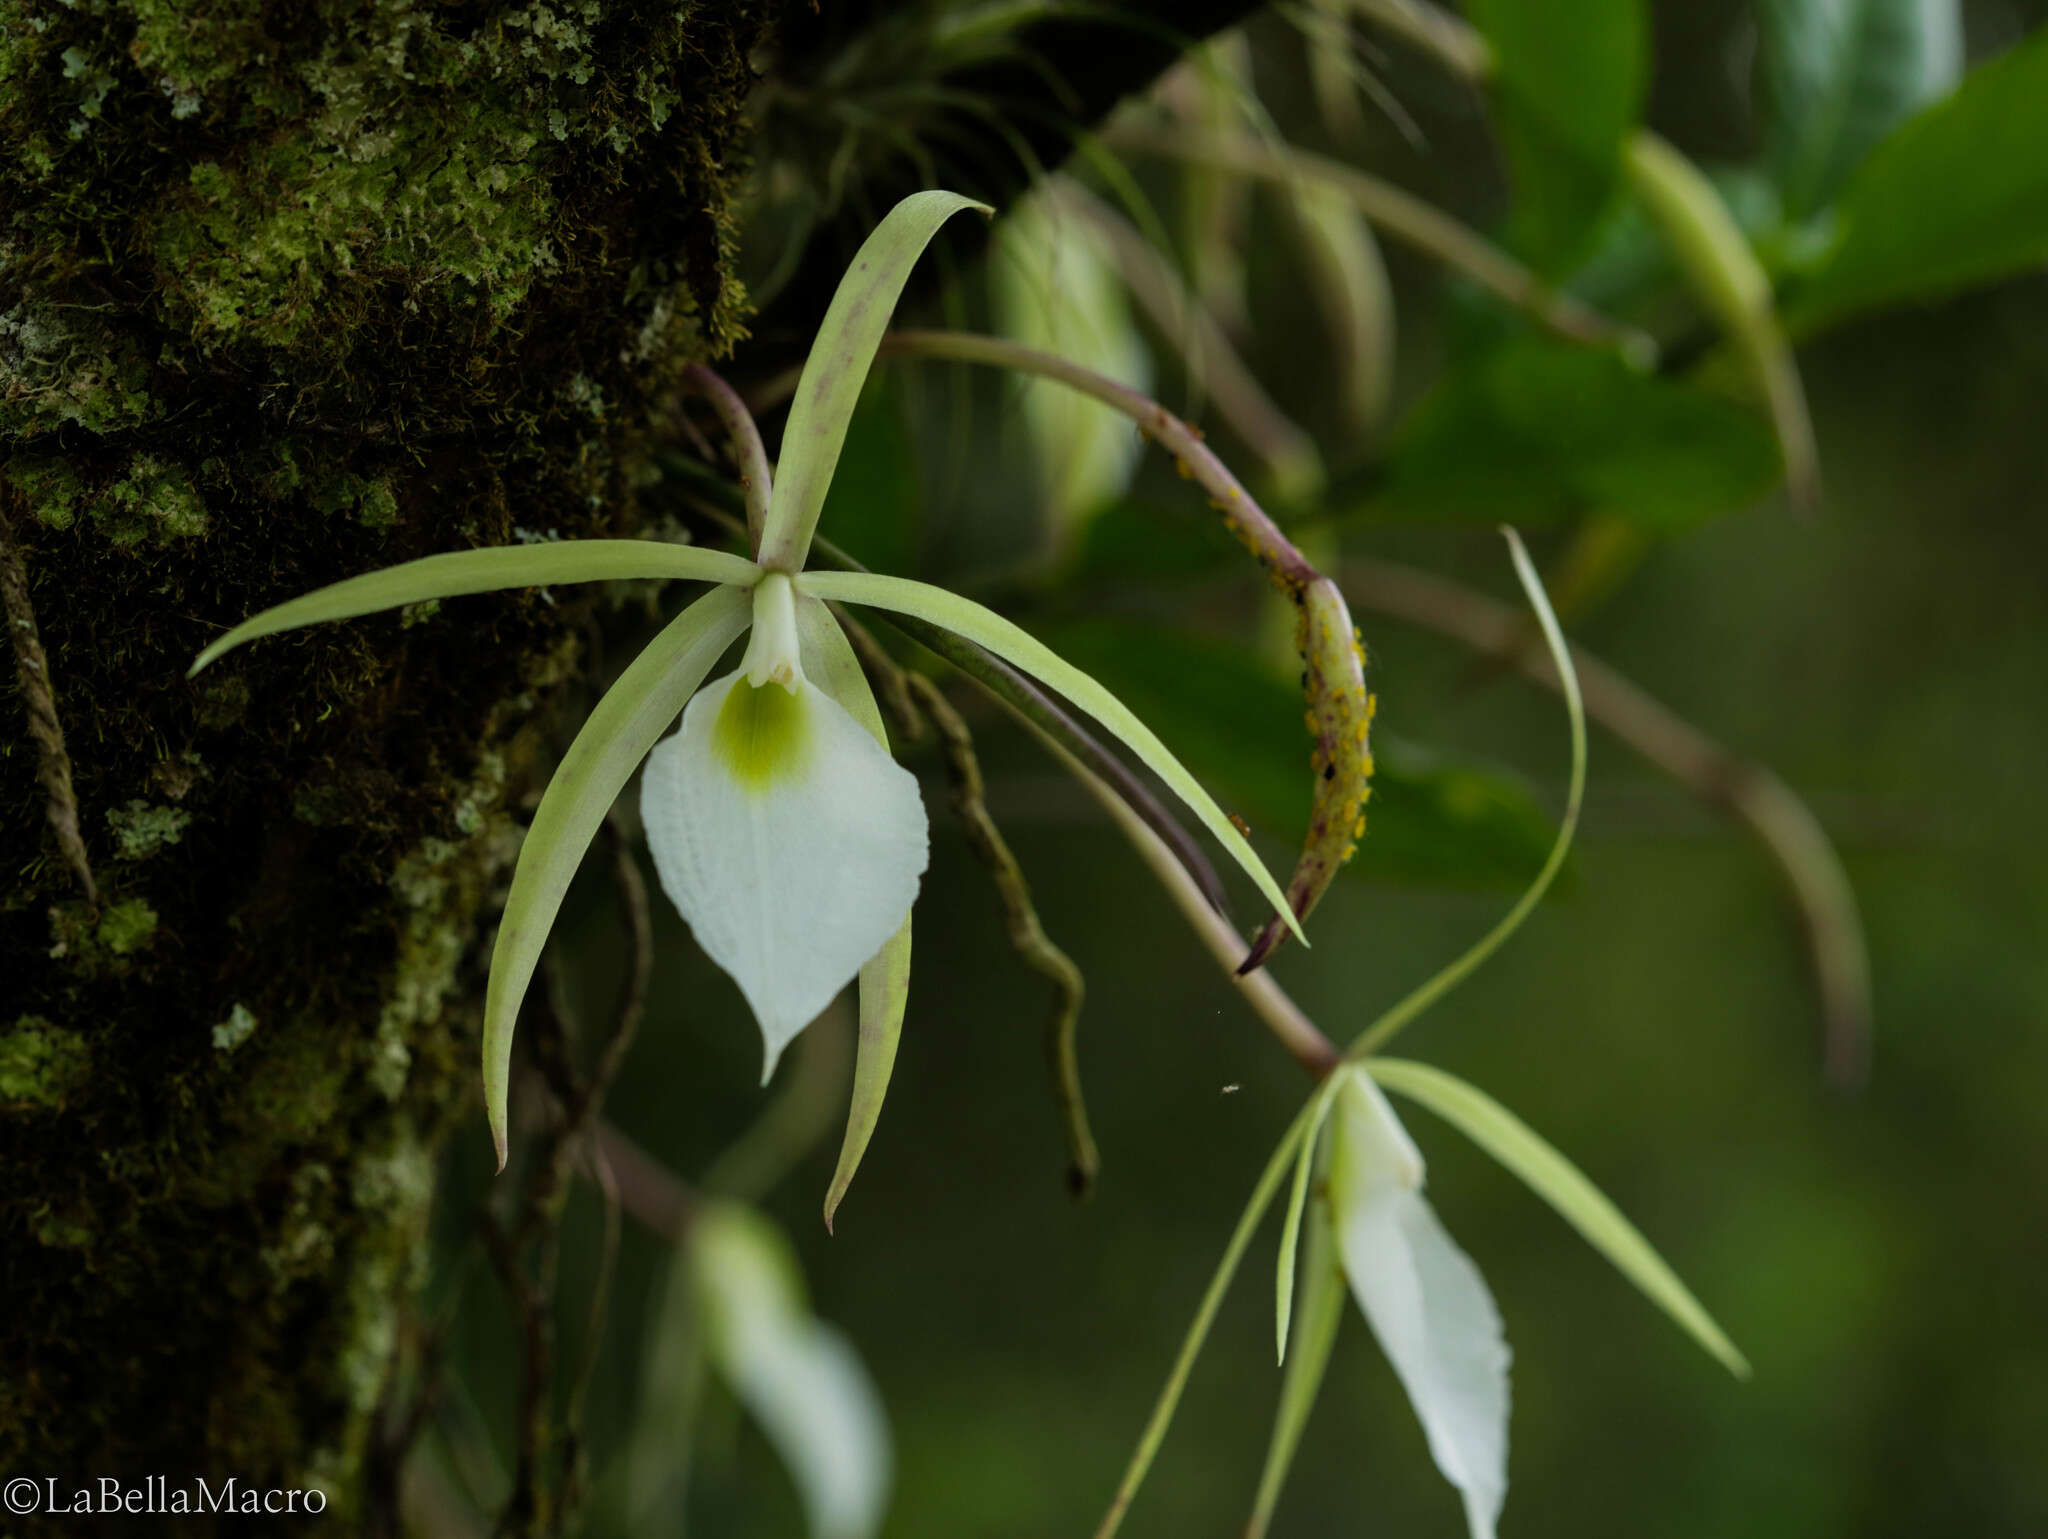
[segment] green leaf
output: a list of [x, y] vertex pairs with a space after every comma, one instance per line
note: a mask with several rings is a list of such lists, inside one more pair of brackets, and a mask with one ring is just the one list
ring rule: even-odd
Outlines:
[[1305, 946], [1306, 941], [1280, 887], [1247, 842], [1197, 780], [1142, 721], [1112, 693], [1010, 621], [972, 601], [933, 586], [877, 573], [806, 572], [800, 586], [815, 597], [904, 612], [942, 627], [982, 647], [1060, 693], [1118, 738], [1189, 807], [1245, 872]]
[[1580, 252], [1615, 192], [1622, 141], [1639, 121], [1648, 79], [1649, 40], [1647, 23], [1640, 0], [1470, 0], [1466, 14], [1492, 46], [1501, 139], [1517, 197], [1510, 221], [1511, 239], [1541, 272], [1558, 273]]
[[883, 334], [913, 265], [947, 218], [970, 207], [991, 214], [989, 206], [950, 192], [932, 190], [911, 194], [890, 211], [859, 249], [833, 297], [803, 369], [786, 425], [761, 552], [762, 565], [793, 571], [802, 569], [837, 464], [850, 421]]
[[[1315, 1403], [1344, 1312], [1347, 1290], [1332, 1231], [1327, 1202], [1319, 1199], [1309, 1209], [1300, 1280], [1300, 1298], [1269, 1445], [1245, 1539], [1262, 1539], [1268, 1527], [1303, 1431]], [[1312, 1133], [1304, 1146], [1304, 1154], [1314, 1141]]]
[[1575, 1166], [1498, 1102], [1455, 1076], [1420, 1063], [1373, 1057], [1364, 1066], [1383, 1087], [1417, 1101], [1453, 1124], [1546, 1201], [1652, 1301], [1736, 1376], [1749, 1377], [1750, 1365], [1697, 1300], [1629, 1221]]
[[1697, 297], [1736, 346], [1758, 395], [1770, 410], [1793, 505], [1808, 510], [1818, 505], [1820, 492], [1817, 449], [1794, 354], [1776, 311], [1773, 282], [1716, 185], [1674, 146], [1650, 130], [1632, 134], [1624, 157], [1631, 187], [1665, 241]]
[[735, 586], [720, 586], [691, 605], [650, 642], [599, 701], [549, 781], [521, 848], [493, 951], [487, 990], [482, 1053], [486, 1106], [500, 1170], [507, 1159], [510, 1052], [519, 1010], [565, 893], [593, 836], [639, 763], [668, 728], [728, 646], [746, 629], [751, 617], [750, 593]]
[[1958, 0], [1759, 0], [1759, 87], [1766, 128], [1766, 157], [1790, 217], [1803, 218], [1826, 204], [1873, 146], [1910, 114], [1955, 86], [1964, 52]]
[[1393, 441], [1382, 481], [1360, 510], [1372, 518], [1538, 524], [1598, 510], [1663, 533], [1680, 530], [1757, 501], [1778, 479], [1779, 459], [1769, 422], [1745, 407], [1684, 382], [1638, 373], [1614, 355], [1532, 337], [1513, 340], [1444, 378], [1417, 406]]
[[[1046, 640], [1059, 653], [1094, 676], [1173, 739], [1189, 765], [1259, 828], [1293, 840], [1306, 825], [1311, 801], [1307, 775], [1312, 741], [1303, 730], [1301, 698], [1292, 683], [1247, 650], [1203, 633], [1141, 621], [1091, 619], [1047, 627]], [[1552, 841], [1554, 825], [1527, 785], [1497, 767], [1423, 748], [1380, 731], [1374, 734], [1373, 794], [1366, 806], [1366, 834], [1344, 872], [1378, 880], [1432, 884], [1521, 886], [1539, 869]]]
[[751, 586], [760, 570], [744, 558], [720, 551], [650, 541], [590, 540], [468, 550], [434, 555], [351, 578], [265, 610], [221, 636], [201, 652], [189, 671], [193, 676], [225, 652], [252, 639], [301, 626], [356, 617], [424, 601], [517, 587], [628, 579], [670, 578]]
[[717, 1202], [700, 1213], [686, 1238], [690, 1288], [709, 1361], [767, 1436], [797, 1486], [812, 1539], [870, 1539], [881, 1528], [891, 1477], [891, 1440], [880, 1398], [850, 1341], [810, 1313], [793, 1247], [779, 1229], [757, 1211]]
[[1276, 1264], [1276, 1349], [1279, 1362], [1285, 1363], [1296, 1282], [1296, 1253], [1320, 1130], [1332, 1102], [1336, 1077], [1330, 1076], [1317, 1096], [1306, 1133], [1301, 1142], [1282, 1228]]
[[[907, 1000], [911, 953], [911, 916], [907, 914], [898, 932], [862, 968], [859, 975], [859, 1019], [856, 1063], [846, 1133], [822, 1209], [828, 1233], [877, 1125], [895, 1062]], [[814, 598], [798, 598], [797, 623], [806, 671], [812, 681], [859, 722], [885, 749], [890, 746], [882, 714], [852, 646], [825, 604]]]
[[1807, 332], [1879, 306], [1942, 296], [2048, 263], [2048, 43], [2046, 28], [1967, 75], [1956, 91], [1900, 126], [1853, 173], [1834, 209], [1842, 234], [1830, 254], [1787, 301], [1786, 320], [1796, 331]]

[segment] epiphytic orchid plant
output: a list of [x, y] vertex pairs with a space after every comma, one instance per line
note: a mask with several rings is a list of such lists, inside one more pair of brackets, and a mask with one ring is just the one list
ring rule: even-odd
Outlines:
[[[787, 1044], [858, 976], [860, 1046], [847, 1139], [826, 1212], [846, 1188], [878, 1117], [903, 1018], [911, 952], [909, 915], [927, 859], [927, 822], [915, 780], [891, 758], [881, 714], [849, 641], [827, 606], [832, 600], [902, 613], [953, 632], [1055, 689], [1136, 753], [1220, 841], [1299, 938], [1295, 913], [1242, 834], [1160, 740], [1108, 691], [999, 615], [938, 587], [880, 574], [803, 569], [860, 389], [910, 269], [946, 218], [980, 203], [931, 190], [901, 201], [864, 243], [831, 303], [793, 400], [773, 488], [755, 486], [754, 559], [709, 549], [630, 540], [573, 541], [439, 554], [337, 583], [253, 616], [203, 650], [194, 674], [237, 645], [284, 630], [449, 597], [514, 587], [639, 578], [687, 579], [714, 585], [651, 641], [594, 709], [546, 788], [518, 859], [489, 971], [482, 1058], [486, 1106], [501, 1169], [507, 1157], [510, 1052], [517, 1015], [567, 887], [609, 808], [644, 758], [642, 817], [662, 886], [707, 954], [739, 984], [764, 1035], [764, 1083]], [[710, 670], [749, 627], [752, 635], [738, 669], [705, 686]], [[680, 712], [681, 728], [655, 746]]]

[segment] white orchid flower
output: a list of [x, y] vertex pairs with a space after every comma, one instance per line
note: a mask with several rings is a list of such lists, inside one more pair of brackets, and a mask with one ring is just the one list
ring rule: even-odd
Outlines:
[[[485, 1009], [483, 1072], [487, 1109], [501, 1169], [506, 1157], [510, 1049], [517, 1013], [570, 880], [609, 808], [644, 758], [642, 816], [662, 885], [709, 956], [738, 982], [763, 1031], [765, 1081], [786, 1044], [857, 975], [860, 982], [860, 1046], [847, 1139], [827, 1204], [828, 1223], [873, 1130], [900, 1035], [909, 965], [909, 914], [926, 861], [926, 819], [914, 779], [891, 759], [879, 709], [828, 601], [873, 606], [942, 626], [1054, 689], [1128, 746], [1210, 829], [1299, 937], [1283, 891], [1221, 809], [1163, 744], [1108, 691], [998, 614], [932, 585], [865, 572], [805, 572], [804, 563], [858, 394], [911, 265], [946, 218], [978, 203], [936, 190], [905, 198], [863, 244], [834, 298], [795, 393], [755, 559], [707, 549], [629, 540], [592, 540], [439, 554], [336, 584], [254, 616], [206, 648], [193, 673], [242, 642], [290, 628], [446, 597], [520, 586], [634, 578], [688, 579], [714, 584], [646, 647], [594, 709], [542, 796], [518, 860], [493, 955]], [[753, 631], [739, 668], [705, 685], [727, 648]], [[680, 712], [681, 729], [655, 747]]]
[[1426, 1172], [1422, 1156], [1377, 1085], [1361, 1067], [1347, 1066], [1334, 1093], [1328, 1185], [1331, 1227], [1349, 1288], [1407, 1393], [1439, 1469], [1461, 1494], [1472, 1539], [1492, 1539], [1506, 1493], [1510, 1354], [1495, 1303], [1474, 1263], [1447, 1234], [1422, 1192]]

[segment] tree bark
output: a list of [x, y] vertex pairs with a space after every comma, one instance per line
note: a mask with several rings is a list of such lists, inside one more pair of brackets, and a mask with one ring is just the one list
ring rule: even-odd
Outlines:
[[759, 8], [639, 2], [431, 6], [126, 0], [11, 10], [1, 66], [0, 430], [5, 436], [4, 536], [24, 573], [99, 900], [92, 904], [52, 836], [42, 745], [25, 731], [28, 691], [7, 702], [0, 760], [0, 1159], [5, 1165], [0, 1467], [10, 1475], [236, 1477], [245, 1485], [322, 1486], [346, 1510], [422, 1236], [439, 1132], [474, 1102], [476, 943], [516, 840], [504, 805], [529, 756], [534, 706], [575, 664], [579, 600], [525, 595], [299, 633], [254, 646], [187, 682], [192, 655], [226, 623], [321, 583], [435, 550], [636, 530], [658, 409], [685, 363], [724, 354], [740, 332], [727, 217]]
[[[264, 640], [187, 680], [192, 656], [226, 624], [323, 583], [440, 549], [640, 531], [664, 407], [687, 364], [724, 357], [743, 334], [731, 211], [748, 150], [742, 116], [770, 7], [667, 0], [307, 0], [0, 0], [0, 569], [19, 666], [0, 698], [0, 1299], [0, 1477], [206, 1479], [326, 1491], [331, 1523], [361, 1505], [367, 1429], [392, 1365], [397, 1302], [416, 1282], [439, 1139], [474, 1109], [482, 945], [518, 835], [508, 804], [528, 782], [546, 702], [575, 669], [588, 595], [477, 598]], [[1172, 57], [1140, 29], [1120, 71], [1102, 67], [1100, 40], [1038, 39], [1083, 61], [1088, 117]], [[1039, 70], [980, 63], [981, 81], [1036, 140], [1050, 89]], [[788, 289], [774, 322], [799, 338], [824, 302], [829, 256]], [[961, 190], [1007, 195], [1025, 180], [1019, 166], [959, 164]], [[783, 55], [799, 73], [823, 45], [801, 31]], [[829, 249], [873, 209], [832, 210]], [[1203, 5], [1204, 30], [1249, 7]]]

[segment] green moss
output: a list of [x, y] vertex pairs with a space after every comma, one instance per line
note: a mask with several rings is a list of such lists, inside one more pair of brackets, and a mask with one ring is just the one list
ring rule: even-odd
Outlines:
[[45, 526], [58, 531], [67, 530], [74, 524], [79, 504], [84, 494], [84, 484], [75, 470], [64, 460], [22, 455], [8, 461], [5, 473], [7, 480], [23, 498], [31, 514]]
[[237, 1002], [232, 1008], [227, 1019], [213, 1026], [211, 1033], [212, 1045], [217, 1052], [232, 1052], [248, 1040], [257, 1029], [258, 1021], [246, 1005]]
[[30, 291], [0, 315], [0, 378], [7, 388], [0, 392], [0, 431], [27, 441], [71, 424], [99, 435], [137, 427], [155, 417], [158, 408], [149, 388], [151, 368], [136, 343], [105, 328], [91, 312]]
[[108, 907], [99, 921], [95, 939], [115, 956], [125, 956], [147, 945], [159, 925], [158, 914], [141, 899], [131, 899]]
[[125, 808], [108, 810], [107, 820], [115, 836], [118, 853], [122, 859], [139, 860], [152, 856], [168, 845], [176, 845], [193, 818], [190, 812], [177, 808], [151, 805], [140, 799], [131, 799]]
[[397, 522], [397, 499], [389, 477], [366, 478], [350, 471], [324, 481], [311, 491], [311, 501], [317, 510], [326, 515], [349, 515], [366, 528], [389, 528]]
[[91, 1052], [81, 1033], [54, 1025], [39, 1016], [23, 1015], [0, 1038], [0, 1102], [56, 1110], [91, 1077]]
[[92, 505], [92, 514], [112, 543], [125, 546], [205, 535], [210, 525], [206, 508], [186, 468], [149, 453], [132, 458], [125, 475], [111, 483]]
[[91, 1212], [80, 1207], [74, 1206], [62, 1209], [48, 1209], [37, 1215], [34, 1225], [35, 1238], [45, 1247], [63, 1250], [87, 1250], [96, 1238]]

